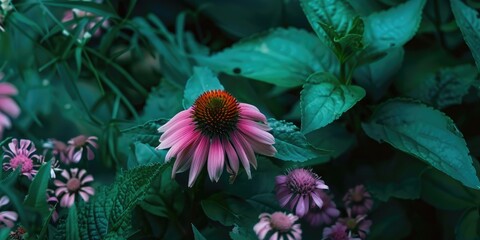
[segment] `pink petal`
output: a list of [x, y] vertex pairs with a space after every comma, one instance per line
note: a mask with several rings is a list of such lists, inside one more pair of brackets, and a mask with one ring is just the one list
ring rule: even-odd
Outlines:
[[245, 151], [243, 148], [243, 144], [239, 139], [235, 133], [236, 132], [232, 133], [231, 139], [230, 139], [233, 146], [237, 153], [239, 158], [242, 163], [242, 164], [245, 169], [247, 175], [250, 180], [251, 178], [251, 172], [250, 167], [249, 160]]
[[58, 197], [62, 196], [61, 195], [69, 192], [67, 188], [65, 187], [60, 187], [55, 190], [55, 195]]
[[67, 206], [70, 207], [74, 204], [75, 198], [75, 194], [71, 194], [68, 199], [68, 201]]
[[177, 154], [174, 165], [172, 169], [172, 179], [174, 178], [176, 173], [184, 172], [185, 171], [190, 168], [195, 150], [195, 146], [199, 143], [201, 139], [196, 139], [193, 143], [189, 145], [185, 148], [185, 147]]
[[236, 175], [238, 174], [239, 166], [239, 161], [238, 156], [228, 139], [222, 139], [222, 143], [224, 147], [228, 158], [228, 163], [235, 176]]
[[8, 219], [12, 221], [16, 221], [18, 218], [18, 214], [16, 212], [12, 211], [5, 211], [0, 213], [2, 217]]
[[95, 154], [94, 153], [90, 147], [86, 147], [87, 149], [87, 159], [89, 160], [93, 160], [95, 158]]
[[237, 125], [240, 131], [251, 138], [258, 142], [271, 145], [275, 143], [275, 139], [274, 139], [273, 135], [266, 131], [259, 128], [259, 124], [251, 121], [245, 120], [240, 120]]
[[286, 175], [280, 175], [275, 177], [275, 181], [277, 185], [284, 184], [287, 182], [288, 178]]
[[82, 199], [86, 202], [88, 202], [89, 198], [89, 195], [86, 193], [80, 190], [79, 192], [78, 192]]
[[11, 116], [13, 118], [17, 118], [20, 113], [20, 109], [16, 102], [9, 98], [6, 98], [0, 97], [0, 110]]
[[252, 148], [242, 133], [237, 132], [236, 135], [237, 139], [239, 140], [242, 145], [244, 151], [249, 161], [256, 170], [257, 167], [257, 163], [256, 158], [254, 152]]
[[264, 114], [261, 113], [255, 106], [245, 103], [239, 103], [240, 111], [242, 117], [248, 118], [255, 121], [259, 121], [266, 122], [267, 120]]
[[67, 184], [63, 182], [62, 182], [59, 180], [54, 180], [54, 185], [58, 187], [64, 186]]
[[4, 114], [0, 113], [0, 126], [5, 126], [3, 127], [9, 128], [11, 127], [11, 123], [9, 119], [10, 118], [7, 118]]
[[225, 153], [223, 149], [222, 143], [218, 137], [214, 137], [210, 146], [210, 151], [209, 149], [207, 168], [210, 178], [211, 181], [216, 181], [217, 183], [223, 171], [224, 165], [224, 161]]
[[87, 193], [90, 195], [94, 195], [95, 194], [95, 190], [91, 187], [87, 186], [83, 187], [79, 190]]
[[18, 92], [16, 88], [16, 87], [9, 83], [3, 82], [4, 83], [0, 83], [0, 95], [16, 95]]
[[0, 198], [0, 207], [7, 205], [10, 201], [8, 197], [6, 196], [4, 196]]
[[323, 206], [323, 200], [314, 192], [309, 196], [311, 196], [316, 205], [320, 208]]
[[94, 179], [92, 175], [86, 175], [88, 176], [84, 176], [86, 177], [82, 179], [81, 182], [82, 185], [86, 183], [94, 181]]
[[307, 206], [305, 206], [305, 199], [302, 195], [299, 200], [296, 207], [295, 212], [297, 216], [302, 217], [306, 214], [307, 210]]
[[157, 149], [164, 149], [172, 147], [175, 144], [179, 142], [184, 141], [194, 134], [195, 130], [195, 126], [187, 126], [175, 132], [171, 135], [167, 137], [165, 137], [162, 141], [162, 136], [160, 139], [160, 143]]
[[192, 162], [192, 165], [190, 169], [188, 187], [192, 187], [203, 167], [207, 159], [208, 149], [209, 151], [210, 145], [210, 140], [208, 137], [204, 136], [200, 136], [201, 140], [194, 154]]
[[60, 201], [60, 206], [63, 207], [69, 207], [68, 203], [69, 201], [69, 194], [65, 194], [65, 196], [64, 194]]
[[186, 118], [190, 118], [192, 114], [192, 109], [191, 107], [187, 109], [178, 113], [165, 124], [158, 128], [158, 132], [162, 133], [163, 132], [164, 132], [177, 122], [181, 120]]

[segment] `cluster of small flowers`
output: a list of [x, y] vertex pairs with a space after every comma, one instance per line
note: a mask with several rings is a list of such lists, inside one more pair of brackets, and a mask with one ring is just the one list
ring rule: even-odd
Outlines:
[[[37, 154], [37, 149], [32, 141], [25, 139], [13, 139], [8, 143], [7, 147], [3, 147], [4, 152], [3, 161], [3, 171], [13, 171], [20, 167], [20, 174], [32, 180], [38, 172], [39, 167], [47, 163], [47, 156], [52, 156], [50, 161], [51, 165], [50, 173], [55, 189], [47, 189], [46, 198], [52, 212], [52, 221], [56, 222], [58, 218], [58, 213], [56, 207], [59, 202], [59, 207], [66, 208], [72, 207], [78, 194], [86, 203], [95, 192], [94, 189], [88, 185], [94, 180], [92, 175], [87, 174], [86, 170], [73, 167], [71, 163], [78, 163], [83, 158], [90, 160], [94, 160], [94, 149], [97, 148], [96, 137], [89, 137], [81, 135], [68, 141], [68, 145], [58, 140], [51, 139], [45, 144], [43, 154]], [[18, 217], [17, 213], [13, 211], [0, 212], [0, 227], [7, 227], [12, 228]], [[0, 199], [0, 207], [7, 205], [10, 200], [5, 196]], [[58, 175], [57, 177], [57, 172], [61, 172], [62, 181]]]
[[[299, 223], [295, 222], [300, 218], [304, 219], [313, 227], [324, 226], [323, 235], [323, 240], [358, 240], [365, 239], [372, 223], [370, 220], [366, 220], [367, 214], [372, 208], [373, 204], [372, 198], [363, 185], [359, 185], [348, 191], [343, 199], [344, 204], [346, 209], [347, 217], [337, 219], [341, 213], [337, 208], [330, 195], [325, 192], [329, 188], [318, 175], [309, 170], [300, 168], [289, 171], [286, 175], [281, 175], [276, 177], [276, 193], [280, 206], [293, 212], [296, 215], [277, 212], [270, 214], [264, 213], [259, 216], [260, 220], [254, 227], [254, 230], [260, 240], [267, 239], [301, 239], [301, 235], [302, 231]], [[324, 227], [330, 225], [330, 227]]]

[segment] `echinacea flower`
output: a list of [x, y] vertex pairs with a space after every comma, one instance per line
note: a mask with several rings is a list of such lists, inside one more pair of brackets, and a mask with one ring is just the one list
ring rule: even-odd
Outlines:
[[[96, 16], [95, 14], [78, 9], [75, 8], [70, 10], [66, 11], [61, 22], [69, 24], [70, 29], [74, 30], [79, 27], [76, 21], [82, 19], [88, 19], [88, 22], [83, 27], [80, 31], [79, 36], [79, 40], [89, 39], [92, 35], [96, 37], [100, 36], [101, 32], [101, 28], [107, 28], [110, 26], [109, 21], [105, 18], [100, 16]], [[68, 30], [63, 30], [63, 34], [67, 36], [71, 34]]]
[[98, 138], [94, 136], [90, 136], [88, 137], [84, 135], [80, 135], [76, 137], [69, 140], [68, 143], [69, 144], [66, 150], [67, 152], [67, 164], [70, 163], [77, 163], [81, 160], [85, 150], [87, 151], [87, 155], [86, 156], [88, 160], [93, 160], [95, 157], [95, 153], [94, 155], [93, 149], [96, 149], [98, 146], [96, 142]]
[[[301, 238], [302, 231], [299, 224], [294, 222], [298, 221], [298, 217], [292, 214], [287, 214], [280, 212], [276, 212], [272, 214], [265, 213], [259, 214], [259, 221], [253, 228], [259, 240], [269, 239], [272, 240], [278, 240], [282, 239], [289, 240], [300, 240]], [[270, 238], [266, 238], [269, 234]]]
[[318, 175], [309, 170], [301, 168], [289, 171], [287, 175], [281, 175], [276, 177], [276, 195], [281, 207], [286, 207], [295, 213], [297, 216], [302, 217], [308, 213], [312, 205], [320, 208], [324, 205], [321, 196], [323, 189], [328, 189], [328, 187]]
[[[18, 218], [18, 214], [16, 212], [12, 211], [3, 211], [1, 212], [0, 213], [0, 228], [5, 227], [11, 228], [13, 227], [15, 222]], [[0, 207], [2, 207], [9, 204], [10, 201], [8, 197], [6, 196], [4, 196], [0, 198]]]
[[8, 145], [8, 149], [3, 147], [5, 153], [4, 160], [7, 159], [8, 161], [3, 164], [3, 169], [7, 171], [8, 170], [14, 170], [21, 165], [21, 174], [27, 176], [31, 180], [36, 174], [39, 171], [36, 169], [39, 165], [34, 163], [35, 160], [37, 162], [41, 160], [41, 156], [36, 154], [35, 153], [36, 149], [34, 145], [30, 140], [24, 139], [20, 139], [20, 143], [17, 139], [13, 139]]
[[87, 173], [83, 168], [80, 172], [78, 168], [72, 168], [69, 173], [66, 169], [60, 174], [65, 178], [66, 182], [63, 182], [59, 180], [55, 180], [54, 184], [57, 188], [55, 191], [56, 198], [60, 199], [60, 207], [71, 207], [75, 201], [75, 197], [77, 194], [86, 202], [88, 202], [89, 198], [94, 195], [94, 188], [85, 185], [94, 180], [92, 176], [87, 174]]
[[269, 128], [266, 118], [256, 107], [245, 103], [240, 103], [231, 95], [227, 92], [222, 90], [212, 90], [204, 93], [197, 98], [192, 107], [180, 112], [157, 130], [162, 134], [159, 140], [161, 144], [155, 149], [165, 149], [170, 148], [165, 158], [167, 162], [174, 157], [176, 158], [172, 172], [172, 179], [176, 173], [183, 172], [190, 168], [188, 187], [192, 187], [206, 162], [209, 176], [212, 181], [218, 181], [226, 164], [228, 172], [236, 176], [239, 169], [239, 162], [241, 162], [249, 178], [251, 178], [250, 163], [255, 169], [257, 165], [255, 153], [272, 156], [276, 153], [274, 146], [274, 137], [268, 132]]
[[319, 195], [323, 202], [322, 208], [317, 207], [314, 202], [311, 202], [311, 207], [309, 212], [305, 215], [305, 219], [313, 226], [328, 225], [332, 224], [336, 218], [340, 215], [340, 211], [336, 208], [336, 204], [332, 200], [325, 192], [321, 191]]
[[348, 232], [347, 226], [341, 223], [337, 222], [333, 226], [329, 227], [323, 229], [323, 240], [361, 240], [360, 238], [356, 238], [351, 236], [351, 233]]
[[370, 230], [371, 224], [372, 226], [372, 221], [366, 219], [367, 215], [357, 215], [356, 217], [352, 217], [351, 209], [347, 209], [347, 211], [348, 217], [339, 219], [338, 222], [341, 223], [346, 226], [348, 231], [352, 234], [359, 237], [361, 239], [365, 239]]
[[[17, 118], [20, 113], [20, 109], [17, 104], [11, 97], [18, 93], [16, 88], [11, 83], [1, 82], [0, 85], [0, 138], [2, 138], [3, 133], [4, 129], [11, 127], [11, 122], [9, 118]], [[0, 81], [3, 77], [3, 73], [0, 73]]]
[[353, 216], [366, 214], [372, 209], [373, 203], [373, 201], [370, 194], [366, 189], [364, 185], [358, 185], [348, 190], [343, 199], [344, 202], [346, 207], [351, 209]]

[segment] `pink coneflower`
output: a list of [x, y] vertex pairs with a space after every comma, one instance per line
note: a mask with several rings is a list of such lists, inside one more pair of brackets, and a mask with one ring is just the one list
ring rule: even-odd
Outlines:
[[[81, 19], [88, 19], [89, 21], [83, 28], [79, 34], [79, 39], [89, 39], [92, 35], [96, 37], [100, 36], [101, 32], [101, 28], [107, 28], [110, 26], [109, 21], [105, 18], [100, 16], [96, 16], [95, 14], [77, 9], [75, 8], [70, 10], [66, 11], [62, 19], [62, 22], [68, 24], [69, 29], [75, 30], [78, 26], [77, 21]], [[71, 34], [69, 31], [65, 30], [64, 29], [63, 34], [67, 36]]]
[[366, 219], [367, 215], [358, 215], [354, 218], [355, 217], [352, 217], [351, 209], [347, 209], [347, 211], [348, 217], [339, 219], [338, 222], [341, 223], [346, 226], [348, 231], [355, 236], [357, 236], [361, 238], [361, 239], [365, 239], [370, 230], [371, 224], [372, 226], [372, 221]]
[[334, 225], [330, 227], [324, 228], [323, 233], [323, 240], [362, 240], [359, 238], [355, 238], [350, 235], [352, 234], [348, 232], [347, 226], [341, 223], [338, 222]]
[[55, 180], [54, 185], [58, 187], [55, 191], [55, 194], [60, 201], [60, 207], [71, 207], [75, 201], [75, 197], [78, 193], [82, 199], [86, 202], [88, 202], [90, 196], [94, 196], [94, 189], [89, 186], [84, 185], [94, 180], [91, 175], [86, 175], [87, 172], [83, 169], [78, 172], [78, 168], [72, 168], [69, 173], [66, 169], [60, 174], [66, 179], [66, 183], [59, 180]]
[[267, 235], [270, 235], [270, 240], [284, 239], [293, 240], [300, 240], [301, 238], [302, 231], [299, 224], [294, 224], [298, 219], [298, 217], [292, 214], [287, 214], [280, 212], [276, 212], [272, 214], [264, 213], [259, 215], [260, 220], [253, 228], [259, 240], [267, 239]]
[[251, 178], [250, 163], [255, 169], [257, 165], [255, 152], [269, 156], [275, 155], [276, 151], [274, 147], [274, 137], [268, 132], [269, 128], [266, 121], [266, 117], [254, 106], [244, 103], [238, 103], [236, 99], [226, 91], [220, 90], [214, 90], [203, 93], [195, 102], [192, 107], [180, 112], [158, 130], [162, 135], [157, 149], [165, 149], [170, 148], [166, 156], [166, 161], [176, 157], [172, 172], [172, 179], [176, 173], [185, 171], [190, 168], [188, 187], [192, 186], [206, 162], [209, 176], [212, 181], [218, 181], [223, 171], [224, 166], [226, 162], [227, 171], [234, 175], [238, 174], [240, 160], [249, 178]]
[[[20, 113], [20, 109], [16, 102], [10, 97], [18, 93], [16, 88], [11, 83], [1, 82], [0, 85], [0, 138], [2, 138], [3, 133], [4, 129], [11, 127], [11, 122], [9, 118], [17, 118]], [[4, 74], [0, 72], [0, 80], [2, 79]]]
[[76, 137], [69, 140], [68, 143], [69, 144], [66, 150], [67, 154], [67, 164], [70, 163], [78, 163], [82, 158], [84, 150], [88, 151], [86, 156], [88, 160], [92, 160], [96, 157], [95, 156], [93, 149], [96, 149], [98, 146], [96, 142], [97, 141], [97, 137], [93, 136], [88, 137], [84, 135], [80, 135]]
[[41, 155], [34, 154], [36, 149], [33, 143], [29, 140], [25, 139], [21, 139], [19, 143], [17, 139], [13, 139], [8, 145], [8, 149], [3, 147], [4, 153], [4, 160], [7, 159], [8, 161], [3, 164], [3, 168], [5, 171], [10, 170], [14, 170], [21, 165], [21, 174], [27, 176], [31, 180], [38, 171], [36, 168], [40, 165], [34, 163], [34, 159], [38, 163], [41, 159]]
[[345, 204], [346, 208], [350, 208], [354, 216], [359, 215], [367, 214], [372, 208], [373, 204], [373, 201], [370, 194], [366, 189], [364, 185], [358, 185], [348, 190], [343, 199], [343, 200]]
[[287, 175], [281, 175], [276, 177], [276, 194], [279, 202], [282, 207], [286, 207], [295, 213], [297, 216], [302, 217], [308, 213], [311, 206], [315, 206], [321, 208], [323, 205], [323, 201], [320, 197], [323, 189], [328, 189], [328, 187], [318, 175], [309, 170], [300, 168], [289, 171]]
[[[12, 211], [3, 211], [1, 212], [0, 213], [0, 228], [5, 227], [11, 228], [13, 227], [15, 222], [18, 218], [18, 214], [16, 212]], [[8, 197], [6, 196], [4, 196], [0, 198], [0, 208], [4, 206], [9, 204], [10, 201]]]
[[325, 192], [321, 191], [320, 190], [319, 195], [323, 202], [322, 208], [317, 207], [313, 201], [311, 204], [310, 211], [305, 215], [305, 219], [313, 226], [328, 225], [332, 224], [336, 218], [340, 215], [340, 211], [336, 208], [336, 204], [332, 200]]

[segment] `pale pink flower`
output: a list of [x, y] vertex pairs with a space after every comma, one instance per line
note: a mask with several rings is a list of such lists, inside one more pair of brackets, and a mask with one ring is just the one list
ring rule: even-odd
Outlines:
[[97, 141], [97, 137], [93, 136], [88, 137], [84, 135], [80, 135], [76, 137], [69, 140], [68, 143], [69, 144], [66, 150], [67, 154], [67, 164], [72, 163], [77, 163], [81, 160], [85, 150], [87, 152], [86, 156], [88, 160], [93, 160], [95, 157], [94, 151], [92, 151], [98, 147]]
[[316, 206], [314, 202], [311, 202], [311, 207], [309, 211], [305, 216], [305, 218], [312, 226], [329, 225], [333, 223], [336, 218], [340, 215], [340, 211], [336, 208], [336, 204], [332, 200], [325, 192], [321, 191], [318, 195], [319, 195], [323, 202], [322, 207]]
[[[16, 212], [12, 211], [4, 211], [0, 212], [0, 228], [6, 227], [11, 228], [13, 227], [18, 218], [18, 214]], [[0, 208], [9, 204], [10, 201], [8, 197], [6, 196], [4, 196], [0, 198]]]
[[[78, 26], [78, 22], [82, 19], [88, 19], [88, 21], [79, 34], [79, 39], [87, 39], [92, 36], [97, 37], [101, 35], [101, 28], [107, 28], [110, 26], [109, 22], [105, 17], [97, 16], [95, 14], [78, 9], [74, 8], [65, 12], [61, 22], [65, 23], [71, 30], [75, 31]], [[68, 36], [72, 33], [64, 29], [64, 34]]]
[[366, 189], [364, 185], [358, 185], [348, 190], [343, 199], [343, 200], [345, 204], [346, 208], [350, 208], [354, 216], [359, 215], [367, 214], [372, 208], [373, 204], [373, 201], [370, 194]]
[[276, 212], [272, 214], [264, 213], [259, 215], [260, 220], [253, 228], [259, 240], [267, 239], [268, 234], [270, 236], [270, 240], [278, 240], [282, 239], [289, 240], [300, 240], [301, 238], [302, 231], [299, 224], [294, 222], [298, 221], [298, 217], [292, 214], [287, 214], [280, 212]]
[[172, 179], [176, 173], [183, 172], [190, 168], [188, 187], [192, 187], [206, 162], [209, 176], [212, 181], [219, 181], [225, 164], [228, 172], [236, 176], [239, 169], [239, 162], [241, 162], [249, 178], [251, 178], [250, 164], [256, 169], [257, 163], [255, 153], [271, 156], [275, 155], [274, 137], [266, 131], [270, 130], [265, 116], [254, 106], [244, 103], [240, 103], [231, 95], [227, 92], [222, 90], [214, 90], [203, 93], [195, 102], [192, 107], [178, 113], [169, 121], [158, 129], [159, 133], [163, 133], [159, 139], [160, 143], [157, 149], [165, 149], [170, 148], [165, 158], [167, 162], [174, 157], [176, 158], [172, 172]]
[[24, 139], [20, 139], [19, 143], [17, 139], [13, 139], [8, 145], [8, 149], [3, 147], [4, 153], [4, 159], [9, 160], [3, 164], [3, 168], [5, 171], [10, 170], [14, 170], [21, 165], [21, 174], [27, 176], [31, 180], [35, 176], [38, 171], [36, 168], [38, 168], [40, 164], [35, 164], [34, 161], [38, 162], [41, 161], [41, 156], [36, 154], [35, 153], [36, 149], [34, 145], [30, 140]]
[[281, 175], [276, 177], [276, 194], [279, 202], [282, 207], [286, 207], [295, 213], [297, 216], [302, 217], [307, 214], [312, 206], [321, 207], [323, 206], [323, 199], [320, 197], [323, 189], [328, 189], [328, 187], [318, 175], [307, 169], [300, 168], [289, 171], [287, 175]]
[[[9, 118], [17, 118], [20, 113], [20, 109], [16, 102], [11, 98], [18, 93], [17, 89], [11, 83], [1, 82], [0, 85], [0, 140], [2, 137], [4, 129], [7, 129], [11, 127], [11, 122]], [[0, 73], [0, 81], [3, 77], [3, 73]]]
[[360, 238], [356, 238], [351, 236], [351, 233], [348, 232], [347, 226], [341, 223], [337, 222], [335, 225], [323, 229], [323, 240], [361, 240]]
[[52, 154], [56, 159], [60, 159], [60, 161], [66, 164], [70, 163], [70, 162], [67, 155], [69, 150], [67, 145], [63, 142], [55, 139], [48, 139], [48, 141], [43, 144], [43, 148], [47, 150], [48, 149], [52, 150]]
[[65, 178], [66, 182], [63, 182], [59, 180], [55, 180], [54, 184], [57, 188], [55, 191], [56, 198], [60, 199], [60, 207], [71, 207], [75, 201], [75, 197], [77, 194], [86, 202], [88, 202], [89, 198], [94, 195], [94, 188], [85, 185], [94, 180], [92, 176], [87, 174], [87, 173], [83, 168], [80, 172], [78, 168], [72, 168], [69, 173], [66, 169], [60, 174]]
[[339, 219], [338, 222], [341, 223], [347, 227], [347, 229], [351, 234], [352, 235], [357, 236], [361, 239], [365, 239], [370, 230], [371, 224], [372, 226], [372, 221], [366, 219], [367, 215], [357, 215], [356, 217], [352, 217], [352, 214], [351, 209], [347, 209], [347, 211], [348, 217]]

